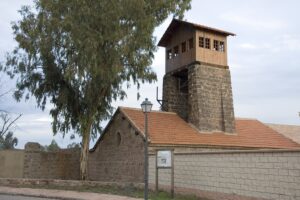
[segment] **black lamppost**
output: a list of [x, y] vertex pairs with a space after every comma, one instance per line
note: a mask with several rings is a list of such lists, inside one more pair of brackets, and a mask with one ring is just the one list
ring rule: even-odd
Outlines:
[[151, 112], [152, 104], [149, 100], [148, 102], [148, 98], [146, 98], [145, 101], [142, 102], [141, 106], [143, 113], [144, 111], [145, 119], [145, 137], [144, 154], [144, 160], [144, 179], [145, 183], [144, 188], [144, 200], [148, 200], [148, 118], [147, 113]]

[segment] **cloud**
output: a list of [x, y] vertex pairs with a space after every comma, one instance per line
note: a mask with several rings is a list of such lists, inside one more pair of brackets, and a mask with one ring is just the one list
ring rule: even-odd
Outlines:
[[38, 117], [40, 118], [35, 119], [35, 121], [40, 122], [52, 122], [52, 119], [49, 117]]
[[254, 50], [258, 48], [258, 46], [254, 44], [247, 43], [243, 43], [239, 45], [240, 47], [240, 48], [248, 50]]
[[292, 51], [299, 51], [300, 49], [300, 36], [298, 35], [294, 35], [287, 34], [283, 35], [283, 36], [279, 38], [279, 45], [287, 50]]
[[285, 35], [275, 37], [271, 38], [273, 37], [268, 38], [268, 41], [266, 41], [260, 42], [259, 40], [255, 42], [251, 43], [247, 42], [241, 43], [237, 45], [239, 49], [247, 51], [251, 51], [267, 53], [280, 53], [284, 52], [286, 53], [291, 51], [294, 53], [300, 50], [300, 36], [296, 35], [284, 34]]
[[225, 13], [220, 15], [220, 17], [222, 20], [230, 22], [242, 27], [253, 30], [277, 30], [285, 28], [286, 26], [283, 20], [273, 18], [271, 19], [261, 19], [261, 17], [255, 16], [255, 14], [250, 12], [247, 16], [246, 13]]

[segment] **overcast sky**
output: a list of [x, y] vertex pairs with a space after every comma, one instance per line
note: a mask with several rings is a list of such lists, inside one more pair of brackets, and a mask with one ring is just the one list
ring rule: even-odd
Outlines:
[[[236, 117], [255, 118], [263, 122], [300, 125], [300, 119], [298, 113], [300, 109], [300, 17], [299, 11], [300, 0], [253, 0], [249, 1], [229, 0], [193, 0], [191, 10], [186, 13], [185, 20], [192, 22], [218, 28], [238, 34], [234, 37], [229, 37], [228, 44], [228, 61], [231, 71], [235, 113]], [[22, 113], [24, 115], [18, 121], [14, 131], [19, 140], [18, 148], [23, 148], [26, 142], [33, 141], [43, 144], [49, 144], [53, 138], [63, 147], [71, 143], [67, 135], [64, 139], [61, 135], [53, 136], [51, 129], [51, 119], [48, 114], [50, 106], [43, 112], [36, 108], [35, 99], [18, 103], [9, 95], [0, 100], [0, 109], [5, 109], [14, 114]], [[10, 23], [19, 19], [18, 11], [22, 5], [30, 5], [33, 1], [23, 0], [1, 0], [0, 5], [1, 10], [0, 17], [0, 61], [3, 62], [5, 53], [13, 49], [16, 43], [14, 42]], [[141, 101], [147, 96], [154, 105], [154, 109], [158, 109], [159, 105], [156, 101], [156, 87], [159, 86], [159, 94], [161, 98], [162, 79], [165, 71], [164, 62], [164, 49], [159, 47], [152, 65], [158, 76], [158, 81], [151, 85], [142, 85], [140, 90], [141, 99], [137, 100], [137, 90], [134, 85], [127, 92], [128, 98], [121, 102], [114, 102], [114, 107], [121, 106], [140, 107]], [[15, 82], [0, 74], [0, 91], [5, 91], [14, 87]], [[171, 17], [154, 31], [158, 41], [171, 21]]]

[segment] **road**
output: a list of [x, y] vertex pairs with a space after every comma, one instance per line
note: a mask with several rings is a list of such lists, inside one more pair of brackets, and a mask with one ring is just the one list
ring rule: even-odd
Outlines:
[[0, 200], [55, 200], [53, 199], [46, 198], [30, 197], [21, 196], [11, 195], [4, 195], [0, 194]]

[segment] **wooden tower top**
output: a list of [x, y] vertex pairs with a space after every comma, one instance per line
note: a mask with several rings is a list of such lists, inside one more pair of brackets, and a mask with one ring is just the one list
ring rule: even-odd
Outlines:
[[165, 47], [166, 49], [166, 73], [178, 70], [192, 63], [199, 62], [226, 67], [227, 67], [227, 36], [234, 36], [236, 34], [225, 31], [201, 25], [179, 20], [173, 19], [169, 26], [163, 35], [158, 44], [158, 46]]

